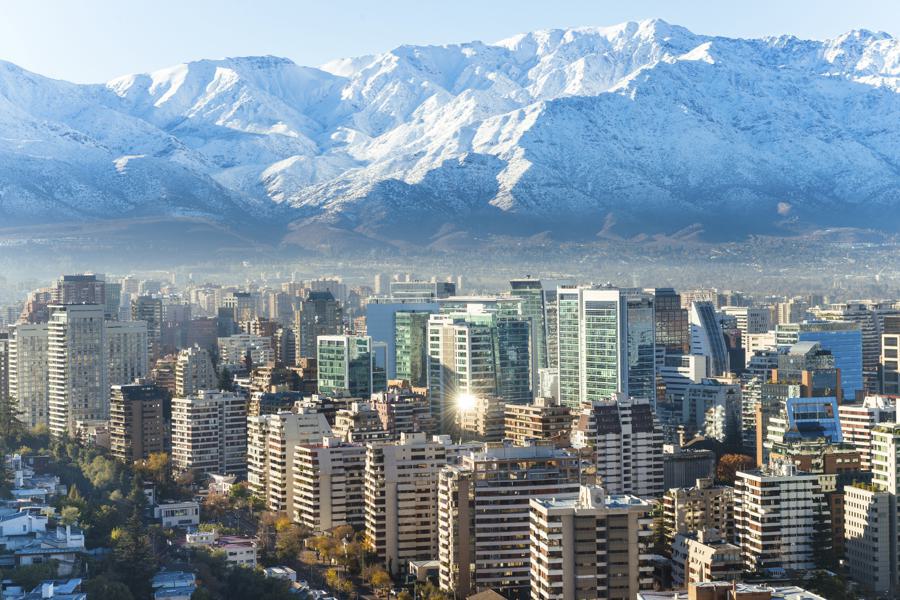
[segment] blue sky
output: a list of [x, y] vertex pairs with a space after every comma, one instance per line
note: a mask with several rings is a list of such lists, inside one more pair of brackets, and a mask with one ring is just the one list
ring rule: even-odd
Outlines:
[[317, 65], [334, 58], [379, 52], [404, 43], [439, 44], [473, 40], [494, 41], [517, 33], [541, 28], [615, 24], [624, 21], [658, 17], [700, 33], [749, 37], [788, 33], [807, 38], [829, 38], [853, 28], [877, 29], [900, 35], [900, 2], [865, 0], [773, 0], [739, 1], [651, 0], [611, 1], [453, 0], [283, 1], [267, 0], [4, 0], [0, 6], [0, 58], [45, 75], [80, 82], [100, 82], [125, 73], [141, 72], [199, 58], [269, 54], [285, 56], [303, 65]]

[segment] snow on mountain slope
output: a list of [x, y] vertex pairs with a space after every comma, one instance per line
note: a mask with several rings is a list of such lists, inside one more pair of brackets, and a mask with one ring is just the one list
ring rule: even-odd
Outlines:
[[326, 224], [377, 241], [408, 221], [424, 244], [452, 228], [528, 233], [556, 227], [569, 233], [573, 222], [589, 236], [614, 223], [624, 232], [669, 232], [698, 222], [712, 236], [844, 224], [867, 224], [876, 213], [885, 228], [900, 227], [900, 170], [900, 131], [891, 125], [900, 117], [900, 43], [884, 33], [854, 31], [823, 43], [786, 36], [753, 40], [703, 36], [658, 20], [612, 26], [530, 32], [492, 44], [476, 42], [444, 46], [402, 46], [379, 55], [336, 60], [316, 69], [271, 56], [195, 61], [150, 73], [124, 76], [103, 85], [81, 86], [44, 78], [0, 62], [0, 215], [9, 223], [191, 212], [227, 219], [234, 214], [295, 219], [299, 231]]

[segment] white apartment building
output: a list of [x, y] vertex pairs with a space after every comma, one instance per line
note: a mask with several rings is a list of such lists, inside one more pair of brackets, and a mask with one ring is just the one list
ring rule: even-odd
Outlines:
[[630, 398], [618, 392], [610, 399], [583, 406], [576, 416], [571, 437], [573, 446], [577, 448], [590, 448], [594, 450], [598, 479], [610, 494], [632, 494], [644, 497], [659, 497], [664, 492], [663, 433], [656, 420], [649, 400]]
[[107, 420], [109, 409], [109, 391], [107, 353], [105, 336], [104, 305], [80, 305], [51, 305], [48, 329], [48, 365], [49, 429], [52, 436], [61, 437], [67, 433], [74, 434], [77, 421]]
[[458, 465], [449, 465], [441, 469], [438, 494], [439, 570], [441, 588], [463, 599], [476, 591], [492, 589], [510, 597], [526, 594], [529, 584], [529, 534], [528, 507], [530, 498], [552, 495], [561, 497], [578, 495], [579, 464], [576, 455], [551, 445], [514, 446], [510, 444], [486, 444], [481, 450], [463, 454]]
[[866, 396], [861, 404], [841, 404], [838, 408], [843, 441], [852, 445], [860, 452], [860, 467], [864, 470], [872, 470], [872, 463], [871, 439], [873, 429], [881, 423], [896, 422], [896, 405], [893, 398], [882, 396]]
[[183, 398], [172, 398], [172, 466], [178, 472], [192, 471], [197, 475], [220, 474], [244, 475], [247, 471], [247, 402], [244, 396], [228, 392], [202, 390], [196, 394]]
[[735, 522], [736, 540], [740, 546], [746, 570], [757, 571], [803, 570], [815, 568], [814, 555], [816, 540], [822, 526], [826, 524], [826, 508], [818, 474], [799, 472], [794, 465], [786, 463], [772, 463], [763, 469], [737, 473], [735, 488]]
[[203, 390], [216, 388], [216, 377], [213, 365], [207, 350], [198, 346], [181, 350], [178, 354], [175, 367], [175, 395], [179, 397], [185, 397]]
[[218, 348], [221, 365], [233, 370], [240, 367], [248, 353], [254, 366], [262, 366], [275, 361], [275, 355], [270, 338], [246, 333], [242, 333], [226, 337], [218, 338]]
[[149, 347], [147, 323], [143, 321], [107, 321], [105, 324], [108, 373], [108, 379], [109, 385], [125, 385], [146, 377], [149, 372]]
[[651, 503], [634, 496], [606, 494], [601, 486], [582, 486], [575, 496], [534, 498], [530, 499], [530, 564], [530, 591], [532, 600], [587, 600], [602, 599], [629, 600], [636, 597], [639, 590], [652, 589], [653, 581], [649, 552], [652, 530]]
[[366, 459], [365, 519], [366, 536], [370, 547], [393, 575], [399, 574], [409, 561], [433, 559], [438, 553], [437, 508], [437, 484], [439, 471], [446, 463], [446, 449], [443, 443], [425, 438], [425, 434], [401, 434], [400, 441], [390, 444], [368, 443]]
[[270, 511], [292, 511], [294, 489], [294, 459], [296, 447], [300, 444], [316, 442], [331, 434], [331, 430], [324, 415], [302, 407], [300, 413], [286, 412], [249, 417], [247, 421], [247, 470], [248, 482], [252, 491], [260, 498], [264, 500]]
[[358, 528], [365, 525], [366, 445], [347, 443], [333, 437], [324, 437], [318, 444], [299, 444], [295, 449], [293, 465], [293, 512], [298, 522], [317, 532], [325, 531], [341, 525], [350, 525]]
[[18, 324], [10, 328], [8, 364], [9, 374], [9, 394], [17, 403], [23, 422], [30, 427], [49, 424], [48, 348], [49, 338], [49, 328], [47, 324]]

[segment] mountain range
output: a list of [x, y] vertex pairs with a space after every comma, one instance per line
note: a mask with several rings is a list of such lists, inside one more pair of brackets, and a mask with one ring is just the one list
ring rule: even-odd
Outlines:
[[885, 32], [853, 31], [828, 41], [811, 41], [789, 36], [743, 39], [699, 35], [657, 19], [605, 27], [535, 31], [490, 44], [479, 42], [442, 46], [401, 46], [383, 54], [337, 60], [313, 69], [273, 56], [200, 60], [145, 74], [123, 76], [103, 84], [80, 85], [44, 77], [0, 61], [0, 231], [48, 223], [89, 223], [107, 220], [197, 219], [306, 248], [386, 247], [445, 250], [469, 247], [490, 236], [568, 241], [645, 238], [732, 240], [751, 234], [787, 235], [849, 227], [899, 231], [900, 221], [900, 43]]

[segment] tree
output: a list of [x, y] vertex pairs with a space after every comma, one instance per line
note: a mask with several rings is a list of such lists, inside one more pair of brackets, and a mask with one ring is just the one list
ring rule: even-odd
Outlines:
[[303, 550], [306, 536], [306, 532], [299, 526], [289, 522], [286, 524], [280, 524], [276, 523], [276, 534], [275, 551], [277, 560], [282, 563], [293, 562], [299, 559], [300, 555]]
[[666, 535], [663, 507], [661, 503], [656, 503], [652, 512], [653, 521], [652, 538], [652, 553], [667, 556], [671, 556], [671, 548]]
[[50, 579], [55, 579], [58, 575], [58, 561], [54, 560], [47, 561], [49, 562], [20, 566], [3, 574], [8, 577], [17, 585], [22, 587], [27, 590], [31, 590], [43, 581]]
[[749, 470], [755, 468], [756, 464], [755, 460], [750, 456], [742, 454], [724, 454], [718, 462], [716, 473], [717, 480], [728, 485], [734, 485], [737, 472]]
[[112, 537], [114, 543], [113, 552], [113, 563], [124, 582], [135, 597], [146, 597], [149, 592], [149, 582], [156, 570], [156, 559], [150, 537], [143, 523], [142, 514], [146, 499], [139, 485], [135, 485], [129, 498], [132, 508], [132, 513], [124, 528], [114, 530]]
[[0, 397], [0, 447], [4, 452], [18, 444], [21, 436], [24, 431], [24, 423], [20, 420], [23, 413], [20, 409], [17, 400], [11, 395], [5, 394]]
[[225, 391], [230, 392], [234, 391], [234, 384], [232, 375], [230, 371], [227, 367], [223, 366], [219, 374], [218, 381], [218, 387], [221, 391]]
[[392, 582], [391, 578], [387, 571], [380, 567], [373, 567], [368, 570], [366, 577], [367, 580], [374, 590], [386, 592]]
[[134, 596], [126, 585], [120, 582], [111, 580], [103, 575], [92, 578], [85, 583], [84, 590], [91, 600], [133, 600]]
[[80, 517], [80, 511], [78, 507], [74, 506], [65, 506], [61, 511], [59, 522], [64, 526], [76, 525]]

